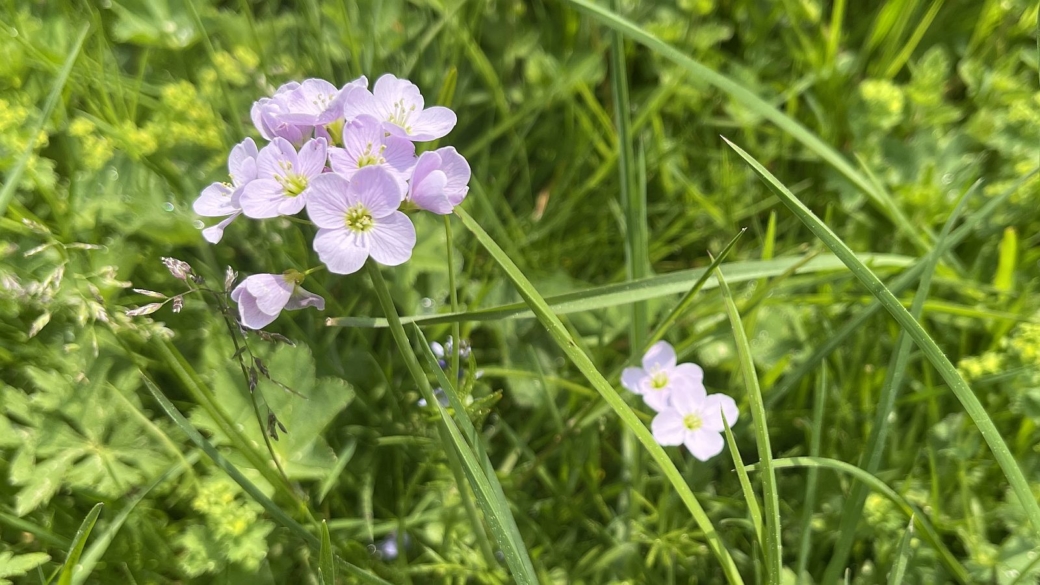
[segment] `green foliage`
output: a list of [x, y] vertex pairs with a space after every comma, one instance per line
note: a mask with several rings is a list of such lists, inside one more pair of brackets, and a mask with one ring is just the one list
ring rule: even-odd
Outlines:
[[[610, 52], [617, 23], [575, 9], [585, 2], [404, 2], [59, 0], [0, 6], [0, 193], [0, 349], [0, 585], [57, 576], [81, 524], [98, 501], [107, 504], [90, 540], [115, 532], [84, 582], [207, 583], [355, 582], [502, 583], [508, 578], [487, 537], [489, 525], [440, 441], [437, 412], [415, 405], [421, 394], [390, 334], [368, 278], [311, 274], [306, 285], [327, 299], [327, 310], [286, 314], [269, 327], [298, 345], [272, 344], [250, 334], [244, 364], [267, 370], [252, 393], [214, 295], [189, 294], [183, 309], [130, 318], [124, 310], [152, 302], [133, 288], [171, 295], [184, 290], [158, 260], [166, 255], [187, 260], [215, 291], [229, 263], [244, 274], [314, 267], [307, 226], [291, 221], [234, 222], [220, 248], [203, 244], [190, 203], [209, 182], [227, 180], [226, 151], [252, 130], [249, 105], [286, 81], [321, 76], [337, 83], [389, 71], [416, 81], [432, 105], [440, 94], [460, 115], [450, 139], [474, 168], [467, 211], [549, 305], [538, 316], [561, 324], [551, 337], [476, 237], [457, 227], [449, 243], [440, 218], [416, 218], [419, 244], [409, 264], [384, 271], [395, 305], [430, 340], [445, 341], [455, 323], [472, 346], [457, 387], [461, 409], [446, 409], [489, 458], [469, 474], [494, 475], [517, 530], [540, 583], [724, 582], [726, 575], [709, 545], [724, 547], [746, 583], [767, 576], [753, 521], [728, 454], [702, 464], [679, 449], [665, 449], [662, 467], [621, 431], [653, 417], [637, 397], [610, 406], [589, 384], [604, 392], [658, 324], [683, 359], [703, 364], [709, 391], [733, 394], [743, 412], [731, 445], [754, 470], [756, 436], [740, 372], [757, 370], [777, 473], [782, 583], [794, 583], [796, 561], [817, 584], [830, 560], [849, 501], [851, 475], [779, 468], [803, 454], [832, 468], [862, 466], [901, 328], [882, 314], [869, 317], [816, 369], [791, 378], [799, 365], [873, 299], [718, 137], [727, 136], [774, 174], [886, 283], [929, 249], [967, 187], [983, 179], [967, 218], [1036, 168], [1040, 138], [1036, 1], [620, 1], [619, 15], [685, 57], [628, 37]], [[925, 357], [911, 350], [874, 477], [852, 540], [847, 566], [854, 584], [881, 583], [898, 564], [904, 583], [981, 582], [1009, 585], [1040, 580], [1039, 539], [978, 429]], [[1040, 216], [1035, 175], [940, 258], [918, 324], [955, 365], [1027, 478], [1040, 474]], [[748, 229], [721, 264], [752, 358], [743, 362], [713, 280], [674, 313], [676, 303], [741, 228]], [[145, 388], [151, 381], [259, 491], [249, 492], [212, 462]], [[636, 267], [626, 250], [643, 232], [649, 266]], [[648, 280], [627, 285], [625, 275], [648, 268]], [[584, 375], [563, 357], [587, 355]], [[690, 500], [703, 507], [702, 523], [690, 517]], [[465, 316], [452, 315], [451, 286]]]

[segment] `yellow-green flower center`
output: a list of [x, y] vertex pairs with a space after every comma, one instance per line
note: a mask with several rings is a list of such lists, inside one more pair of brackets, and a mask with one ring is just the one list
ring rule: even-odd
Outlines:
[[362, 168], [368, 166], [381, 164], [385, 162], [385, 158], [382, 156], [385, 149], [385, 145], [381, 145], [377, 151], [373, 153], [373, 144], [368, 143], [362, 155], [360, 155], [357, 161], [358, 168]]
[[698, 415], [694, 414], [687, 414], [683, 419], [683, 424], [688, 430], [693, 431], [700, 429], [703, 425], [703, 421]]
[[345, 217], [345, 226], [354, 232], [363, 233], [371, 230], [374, 225], [374, 220], [370, 212], [362, 204], [358, 204], [346, 210]]
[[306, 189], [308, 185], [308, 177], [297, 174], [288, 173], [283, 176], [276, 176], [276, 179], [282, 186], [286, 195], [292, 197], [296, 197]]
[[393, 109], [388, 121], [403, 128], [407, 133], [411, 133], [411, 129], [408, 125], [409, 117], [415, 109], [414, 105], [409, 106], [405, 104], [403, 98], [394, 104]]
[[663, 372], [657, 372], [652, 374], [651, 379], [651, 388], [655, 390], [661, 390], [667, 386], [669, 381], [667, 373]]

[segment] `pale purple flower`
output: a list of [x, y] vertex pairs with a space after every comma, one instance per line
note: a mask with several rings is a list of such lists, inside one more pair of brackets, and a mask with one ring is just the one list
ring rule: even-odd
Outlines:
[[408, 198], [419, 208], [443, 215], [450, 214], [455, 206], [460, 204], [467, 194], [471, 171], [466, 159], [452, 147], [447, 147], [432, 151], [425, 152], [419, 157], [412, 174]]
[[416, 160], [414, 143], [404, 138], [387, 135], [381, 122], [366, 114], [358, 116], [343, 128], [343, 148], [332, 147], [328, 150], [331, 169], [349, 180], [359, 169], [370, 166], [380, 166], [391, 172], [400, 182], [402, 192]]
[[326, 173], [312, 180], [312, 193], [307, 206], [308, 215], [319, 229], [313, 244], [315, 250], [332, 273], [349, 274], [360, 270], [369, 256], [383, 265], [396, 266], [408, 260], [416, 243], [416, 231], [407, 216], [398, 211], [402, 198], [399, 182], [384, 167], [372, 166], [359, 169], [349, 181], [338, 173]]
[[307, 307], [314, 307], [320, 310], [324, 310], [325, 303], [323, 298], [301, 288], [302, 275], [298, 271], [291, 270], [281, 274], [258, 274], [247, 277], [231, 292], [231, 299], [239, 305], [240, 321], [246, 327], [252, 329], [260, 329], [273, 322], [282, 310], [295, 310]]
[[669, 343], [661, 341], [652, 346], [643, 357], [642, 368], [630, 367], [623, 370], [621, 378], [622, 385], [630, 391], [642, 395], [646, 404], [658, 412], [669, 407], [669, 399], [679, 391], [686, 391], [698, 387], [703, 393], [703, 371], [698, 365], [690, 363], [678, 364], [675, 352]]
[[242, 213], [239, 201], [243, 188], [257, 177], [257, 164], [258, 150], [252, 138], [247, 138], [232, 149], [228, 161], [228, 167], [231, 183], [216, 182], [205, 188], [193, 205], [194, 212], [203, 217], [227, 217], [222, 222], [203, 230], [203, 236], [209, 243], [217, 243], [222, 239], [224, 228]]
[[707, 395], [703, 386], [682, 389], [672, 394], [670, 407], [659, 412], [652, 421], [651, 428], [655, 440], [662, 446], [684, 445], [698, 460], [705, 461], [721, 452], [725, 443], [722, 433], [724, 432], [723, 415], [727, 424], [732, 427], [737, 421], [739, 412], [733, 398], [723, 394]]
[[310, 140], [300, 148], [299, 152], [284, 138], [276, 138], [260, 151], [257, 160], [257, 178], [244, 187], [240, 199], [241, 208], [247, 217], [258, 219], [276, 217], [280, 215], [293, 215], [304, 209], [311, 181], [323, 172], [327, 158], [326, 154], [327, 148], [325, 139], [319, 138]]
[[312, 127], [302, 126], [288, 122], [284, 117], [290, 113], [289, 100], [291, 94], [302, 86], [297, 82], [288, 82], [278, 88], [272, 98], [261, 98], [254, 103], [251, 109], [251, 118], [255, 126], [263, 138], [270, 140], [277, 138], [283, 138], [295, 145], [302, 144], [305, 139], [311, 135]]
[[343, 102], [348, 99], [354, 89], [367, 90], [368, 80], [363, 76], [338, 89], [328, 81], [314, 78], [305, 80], [286, 94], [281, 101], [284, 111], [276, 117], [286, 124], [308, 127], [320, 127], [329, 124], [342, 117]]
[[348, 100], [344, 100], [343, 112], [345, 119], [350, 120], [361, 114], [371, 115], [383, 123], [386, 132], [415, 141], [428, 141], [443, 137], [450, 132], [457, 122], [456, 114], [448, 108], [439, 106], [424, 108], [424, 100], [417, 86], [405, 79], [399, 79], [391, 74], [385, 74], [376, 81], [372, 92], [365, 90], [353, 92]]

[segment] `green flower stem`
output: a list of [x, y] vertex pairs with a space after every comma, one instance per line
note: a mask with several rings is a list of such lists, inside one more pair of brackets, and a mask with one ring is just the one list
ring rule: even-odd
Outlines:
[[703, 533], [711, 550], [718, 560], [729, 582], [734, 585], [744, 583], [724, 543], [687, 483], [662, 447], [654, 439], [647, 427], [640, 422], [638, 416], [601, 374], [588, 356], [580, 350], [559, 318], [554, 314], [540, 294], [495, 241], [480, 226], [474, 219], [460, 207], [455, 207], [455, 213], [502, 268], [532, 311], [561, 349], [635, 435], [658, 465], [691, 513], [695, 522]]

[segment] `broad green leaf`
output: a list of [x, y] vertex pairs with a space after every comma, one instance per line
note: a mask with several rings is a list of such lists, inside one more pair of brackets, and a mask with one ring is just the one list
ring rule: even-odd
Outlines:
[[6, 577], [20, 577], [50, 560], [51, 556], [46, 553], [28, 553], [15, 556], [13, 552], [9, 551], [4, 551], [0, 553], [0, 585], [10, 585], [12, 582]]

